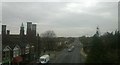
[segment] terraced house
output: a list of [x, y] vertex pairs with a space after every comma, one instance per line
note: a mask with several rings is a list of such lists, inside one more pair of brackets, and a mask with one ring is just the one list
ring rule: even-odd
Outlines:
[[27, 24], [26, 35], [25, 33], [24, 26], [22, 22], [20, 29], [20, 33], [18, 34], [10, 34], [10, 30], [6, 30], [7, 26], [6, 25], [2, 25], [2, 61], [3, 65], [16, 65], [16, 63], [19, 64], [26, 62], [32, 61], [32, 60], [36, 59], [36, 55], [37, 57], [36, 53], [38, 53], [37, 50], [39, 47], [40, 49], [39, 44], [39, 39], [38, 41], [39, 35], [36, 35], [36, 24], [32, 24], [32, 22], [27, 22]]

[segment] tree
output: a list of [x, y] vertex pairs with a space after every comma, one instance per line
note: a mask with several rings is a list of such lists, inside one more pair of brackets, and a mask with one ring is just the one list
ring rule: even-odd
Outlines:
[[114, 35], [113, 32], [109, 33], [109, 32], [106, 33], [100, 37], [98, 35], [96, 36], [97, 35], [93, 36], [93, 42], [92, 40], [91, 44], [93, 44], [93, 45], [89, 53], [88, 52], [88, 56], [86, 62], [89, 63], [119, 63], [119, 49], [118, 38], [119, 36], [120, 38], [119, 34], [120, 36], [120, 33], [116, 31]]
[[55, 38], [56, 40], [56, 35], [54, 31], [50, 30], [48, 31], [47, 31], [41, 34], [42, 39], [43, 37], [43, 41], [44, 45], [43, 43], [44, 47], [44, 52], [45, 50], [50, 51], [55, 50], [56, 46], [56, 42]]
[[56, 36], [55, 32], [51, 30], [47, 31], [41, 34], [41, 37], [43, 37], [46, 38], [44, 37], [49, 38], [55, 38]]
[[89, 53], [88, 52], [88, 56], [86, 62], [89, 63], [101, 63], [103, 61], [101, 61], [104, 55], [103, 56], [104, 50], [101, 48], [103, 48], [100, 37], [99, 37], [95, 35], [93, 38], [93, 39], [92, 43], [91, 41], [92, 47]]

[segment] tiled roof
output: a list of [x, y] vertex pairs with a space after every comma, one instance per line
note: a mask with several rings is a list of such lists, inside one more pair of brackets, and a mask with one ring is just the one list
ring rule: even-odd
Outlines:
[[21, 40], [20, 35], [11, 35], [7, 36], [4, 43], [2, 43], [2, 48], [5, 48], [8, 44], [12, 50], [17, 44], [18, 46], [19, 44], [20, 48], [24, 48], [27, 44], [28, 43], [26, 39], [26, 37], [25, 35], [23, 40]]

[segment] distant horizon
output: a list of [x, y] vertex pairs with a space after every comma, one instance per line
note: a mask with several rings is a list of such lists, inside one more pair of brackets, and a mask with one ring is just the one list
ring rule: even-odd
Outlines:
[[[82, 37], [85, 36], [85, 37], [91, 37], [94, 36], [96, 34], [96, 30], [94, 34], [90, 36], [87, 36], [87, 35], [81, 35], [81, 36], [58, 36], [56, 35], [56, 37], [65, 37], [66, 38], [67, 37], [68, 38], [68, 37]], [[110, 31], [111, 32], [107, 31], [102, 34], [99, 35], [104, 35], [106, 33], [109, 32], [109, 33], [112, 33], [113, 32], [113, 34], [115, 34], [115, 31], [119, 31], [117, 28], [115, 31]], [[11, 33], [11, 31], [10, 31], [10, 35], [19, 35], [20, 34], [20, 30], [19, 33]], [[36, 36], [37, 36], [37, 34], [39, 34], [40, 37], [41, 37], [41, 35], [43, 33], [39, 34], [39, 33], [36, 33]], [[26, 29], [24, 34], [26, 35]], [[1, 32], [0, 32], [0, 35], [1, 35]], [[54, 31], [54, 30], [51, 30]], [[55, 34], [57, 34], [55, 33]], [[46, 32], [46, 31], [45, 31]], [[44, 33], [44, 32], [43, 32]], [[6, 34], [7, 34], [7, 33]]]

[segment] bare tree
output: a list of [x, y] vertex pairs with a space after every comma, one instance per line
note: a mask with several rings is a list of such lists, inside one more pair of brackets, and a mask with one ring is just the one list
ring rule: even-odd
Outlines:
[[54, 31], [50, 30], [48, 31], [47, 31], [41, 34], [41, 37], [54, 38], [56, 37], [56, 35]]
[[56, 46], [56, 42], [55, 38], [56, 40], [56, 35], [54, 31], [50, 30], [48, 31], [47, 31], [41, 34], [41, 36], [43, 40], [42, 41], [44, 42], [42, 42], [44, 46], [42, 47], [44, 47], [44, 51], [47, 51], [45, 50], [50, 51], [55, 50]]

